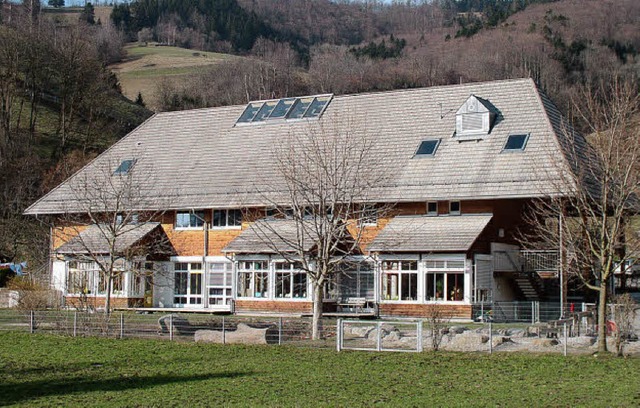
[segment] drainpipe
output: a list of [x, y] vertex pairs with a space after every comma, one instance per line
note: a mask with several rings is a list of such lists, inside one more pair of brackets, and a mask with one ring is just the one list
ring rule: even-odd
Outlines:
[[209, 306], [209, 299], [208, 290], [206, 290], [207, 282], [209, 274], [209, 269], [206, 260], [207, 255], [208, 257], [208, 224], [206, 220], [203, 223], [203, 234], [204, 240], [203, 238], [204, 243], [203, 254], [203, 271], [204, 273], [202, 285], [203, 299], [203, 306], [208, 309]]
[[559, 255], [560, 291], [560, 319], [564, 319], [564, 273], [563, 250], [563, 219], [562, 212], [559, 216]]

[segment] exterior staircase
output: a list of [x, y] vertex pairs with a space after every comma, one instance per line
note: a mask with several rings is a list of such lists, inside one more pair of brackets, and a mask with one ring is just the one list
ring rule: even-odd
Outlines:
[[544, 296], [544, 289], [542, 284], [538, 281], [534, 275], [527, 274], [523, 273], [517, 273], [513, 275], [513, 280], [523, 296], [526, 301], [538, 301], [543, 300]]

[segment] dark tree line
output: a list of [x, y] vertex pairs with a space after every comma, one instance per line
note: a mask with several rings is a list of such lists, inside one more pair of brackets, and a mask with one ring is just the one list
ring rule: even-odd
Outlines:
[[194, 32], [198, 36], [204, 36], [204, 49], [215, 49], [220, 47], [219, 42], [228, 42], [234, 52], [251, 50], [258, 37], [272, 38], [276, 36], [275, 32], [254, 13], [246, 11], [234, 0], [201, 1], [197, 0], [137, 0], [130, 3], [124, 3], [114, 6], [111, 17], [113, 23], [124, 30], [131, 39], [136, 38], [137, 33], [144, 28], [155, 28], [164, 24], [169, 24], [173, 30], [182, 32], [187, 31]]

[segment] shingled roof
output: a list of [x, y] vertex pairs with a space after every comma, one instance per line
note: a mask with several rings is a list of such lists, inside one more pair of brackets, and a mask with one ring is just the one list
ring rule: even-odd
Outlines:
[[[141, 192], [140, 209], [229, 208], [269, 206], [273, 201], [263, 186], [279, 177], [274, 163], [275, 148], [285, 135], [306, 132], [315, 127], [326, 129], [348, 127], [352, 135], [364, 134], [375, 140], [376, 157], [390, 176], [367, 198], [371, 201], [390, 202], [538, 197], [549, 195], [568, 194], [573, 186], [558, 183], [570, 169], [563, 155], [567, 127], [562, 125], [559, 112], [530, 79], [520, 79], [352, 95], [334, 96], [321, 118], [292, 121], [267, 121], [255, 124], [235, 125], [246, 105], [160, 113], [155, 115], [77, 173], [27, 209], [26, 214], [50, 214], [74, 211], [74, 199], [88, 177], [107, 177], [125, 160], [136, 159], [131, 175]], [[472, 94], [491, 105], [495, 118], [488, 135], [481, 140], [463, 141], [455, 137], [456, 112]], [[526, 133], [530, 136], [523, 152], [502, 152], [507, 139], [511, 133]], [[413, 158], [418, 147], [424, 139], [441, 139], [434, 157]], [[100, 174], [105, 167], [112, 170]]]
[[233, 253], [240, 254], [244, 253], [259, 254], [270, 254], [292, 252], [297, 249], [301, 249], [305, 251], [309, 251], [315, 246], [315, 242], [309, 233], [304, 229], [304, 223], [300, 223], [293, 220], [285, 219], [263, 219], [255, 222], [245, 230], [222, 250], [225, 253]]
[[376, 237], [368, 247], [368, 251], [373, 252], [430, 252], [467, 251], [486, 227], [492, 217], [491, 215], [466, 215], [462, 216], [435, 217], [425, 216], [399, 216], [394, 218]]
[[99, 254], [107, 254], [111, 251], [109, 246], [111, 241], [115, 241], [115, 251], [120, 252], [128, 249], [141, 241], [144, 237], [155, 229], [160, 226], [160, 223], [148, 222], [150, 223], [134, 224], [124, 226], [115, 240], [109, 228], [104, 225], [96, 224], [90, 225], [73, 238], [56, 250], [57, 254], [80, 254], [84, 253]]

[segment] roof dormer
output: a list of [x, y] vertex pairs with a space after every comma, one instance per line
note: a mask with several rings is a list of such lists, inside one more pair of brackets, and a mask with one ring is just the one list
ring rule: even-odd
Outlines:
[[489, 134], [493, 120], [495, 115], [490, 108], [490, 104], [486, 101], [472, 94], [462, 105], [456, 113], [456, 138], [463, 140], [474, 140], [481, 139]]

